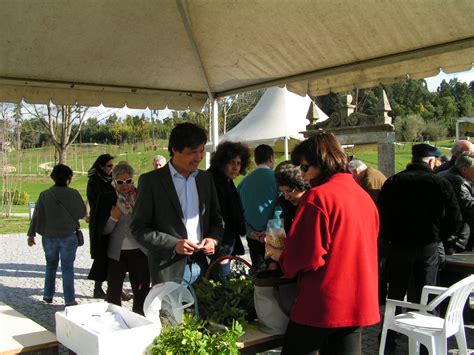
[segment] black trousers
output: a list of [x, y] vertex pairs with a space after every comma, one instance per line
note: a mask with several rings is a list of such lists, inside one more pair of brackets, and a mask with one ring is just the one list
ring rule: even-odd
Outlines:
[[388, 297], [394, 299], [403, 300], [404, 297], [408, 290], [410, 278], [413, 278], [414, 292], [415, 293], [413, 302], [420, 303], [422, 288], [426, 285], [437, 285], [439, 265], [438, 244], [434, 242], [424, 246], [405, 246], [391, 245], [387, 262], [388, 270]]
[[249, 249], [250, 259], [251, 257], [252, 266], [257, 270], [263, 265], [265, 265], [265, 243], [260, 242], [254, 239], [253, 239], [246, 237]]
[[331, 355], [358, 355], [362, 354], [361, 345], [361, 327], [331, 328], [320, 328], [303, 325], [290, 321], [285, 336], [282, 351], [282, 355], [318, 354]]
[[150, 288], [150, 277], [147, 256], [139, 249], [134, 249], [132, 250], [122, 250], [119, 261], [108, 258], [108, 266], [107, 281], [108, 285], [107, 294], [107, 301], [114, 304], [121, 306], [121, 299], [123, 284], [126, 274], [128, 271], [133, 293], [133, 312], [143, 315], [143, 305]]

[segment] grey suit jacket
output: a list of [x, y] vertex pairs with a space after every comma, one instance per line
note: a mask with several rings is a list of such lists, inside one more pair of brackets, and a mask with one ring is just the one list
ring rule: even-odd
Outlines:
[[[186, 258], [175, 253], [175, 248], [178, 241], [187, 238], [187, 233], [184, 222], [182, 210], [172, 179], [168, 164], [164, 167], [141, 175], [138, 185], [138, 192], [133, 212], [131, 224], [131, 230], [137, 241], [148, 249], [148, 255], [152, 284], [168, 281], [176, 281], [183, 277], [186, 262]], [[223, 236], [224, 225], [221, 215], [216, 191], [211, 173], [200, 170], [196, 176], [196, 184], [198, 192], [201, 230], [204, 237], [211, 237], [220, 242]], [[158, 272], [159, 266], [168, 262], [174, 258], [179, 260]]]

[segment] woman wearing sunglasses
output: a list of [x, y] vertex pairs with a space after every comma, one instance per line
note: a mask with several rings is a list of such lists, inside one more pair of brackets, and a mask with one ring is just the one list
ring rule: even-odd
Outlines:
[[100, 236], [100, 241], [106, 246], [107, 264], [107, 281], [108, 285], [106, 298], [108, 302], [121, 306], [122, 289], [125, 276], [128, 271], [134, 296], [132, 311], [143, 315], [143, 304], [149, 290], [150, 279], [146, 251], [135, 239], [130, 230], [131, 215], [135, 204], [136, 191], [133, 180], [134, 172], [133, 168], [126, 162], [121, 162], [112, 169], [112, 185], [115, 191], [102, 194], [97, 201], [96, 225], [95, 233]]
[[310, 354], [322, 349], [324, 343], [329, 353], [346, 354], [361, 354], [361, 327], [375, 324], [379, 322], [377, 266], [377, 239], [379, 222], [376, 206], [368, 194], [360, 187], [347, 170], [347, 158], [341, 146], [332, 133], [321, 132], [306, 140], [296, 147], [292, 155], [293, 164], [300, 165], [303, 178], [310, 183], [311, 188], [300, 201], [289, 236], [285, 240], [284, 249], [277, 249], [267, 245], [267, 249], [275, 261], [279, 261], [285, 277], [290, 278], [298, 277], [297, 294], [285, 336], [282, 354]]
[[92, 259], [94, 260], [89, 273], [88, 278], [95, 281], [93, 296], [95, 298], [105, 298], [105, 293], [102, 288], [102, 284], [106, 279], [107, 267], [106, 263], [107, 259], [105, 247], [99, 243], [99, 238], [94, 232], [95, 218], [97, 201], [101, 194], [115, 191], [111, 184], [112, 180], [112, 175], [113, 161], [114, 157], [109, 154], [101, 154], [96, 160], [88, 172], [87, 197], [90, 209], [89, 214], [90, 250]]

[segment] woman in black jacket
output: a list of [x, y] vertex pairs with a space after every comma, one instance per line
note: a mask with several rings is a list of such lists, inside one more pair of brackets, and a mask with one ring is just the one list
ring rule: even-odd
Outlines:
[[[228, 142], [224, 142], [219, 144], [216, 151], [211, 158], [211, 165], [208, 171], [212, 174], [214, 181], [219, 201], [222, 217], [225, 223], [224, 237], [218, 250], [211, 260], [214, 260], [225, 255], [243, 255], [245, 252], [240, 236], [245, 234], [245, 226], [241, 201], [233, 180], [241, 174], [244, 174], [249, 165], [250, 159], [250, 152], [248, 147], [240, 143]], [[229, 276], [230, 272], [230, 266], [227, 260], [214, 269], [214, 276], [220, 278]]]
[[100, 195], [109, 192], [114, 192], [115, 190], [111, 184], [112, 178], [113, 161], [114, 157], [108, 154], [101, 154], [96, 160], [88, 172], [87, 197], [90, 208], [89, 217], [90, 246], [91, 258], [94, 259], [88, 278], [95, 281], [93, 298], [105, 298], [106, 295], [102, 288], [102, 283], [106, 280], [107, 274], [107, 263], [106, 246], [101, 244], [101, 240], [95, 231], [97, 230], [96, 225], [96, 206]]

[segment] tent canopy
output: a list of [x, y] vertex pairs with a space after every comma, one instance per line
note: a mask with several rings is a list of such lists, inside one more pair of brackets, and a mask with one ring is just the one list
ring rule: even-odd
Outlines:
[[399, 81], [408, 74], [413, 78], [421, 78], [438, 74], [441, 67], [446, 72], [470, 70], [474, 59], [474, 0], [447, 1], [443, 0], [391, 1], [369, 0], [317, 0], [234, 1], [212, 0], [98, 0], [85, 2], [73, 0], [3, 0], [0, 5], [0, 101], [17, 102], [22, 98], [31, 103], [45, 103], [51, 100], [59, 104], [79, 103], [83, 105], [121, 107], [158, 109], [162, 108], [199, 110], [207, 98], [221, 97], [258, 88], [287, 84], [288, 89], [301, 95], [320, 95], [324, 93]]
[[[220, 141], [229, 141], [251, 143], [255, 145], [264, 143], [273, 145], [275, 141], [281, 138], [290, 138], [299, 140], [303, 140], [304, 138], [301, 132], [306, 130], [306, 126], [309, 122], [306, 117], [311, 100], [308, 96], [303, 97], [290, 92], [283, 88], [273, 87], [266, 90], [266, 91], [252, 111], [240, 122], [232, 129], [220, 137]], [[321, 122], [329, 117], [318, 108], [318, 112]]]

